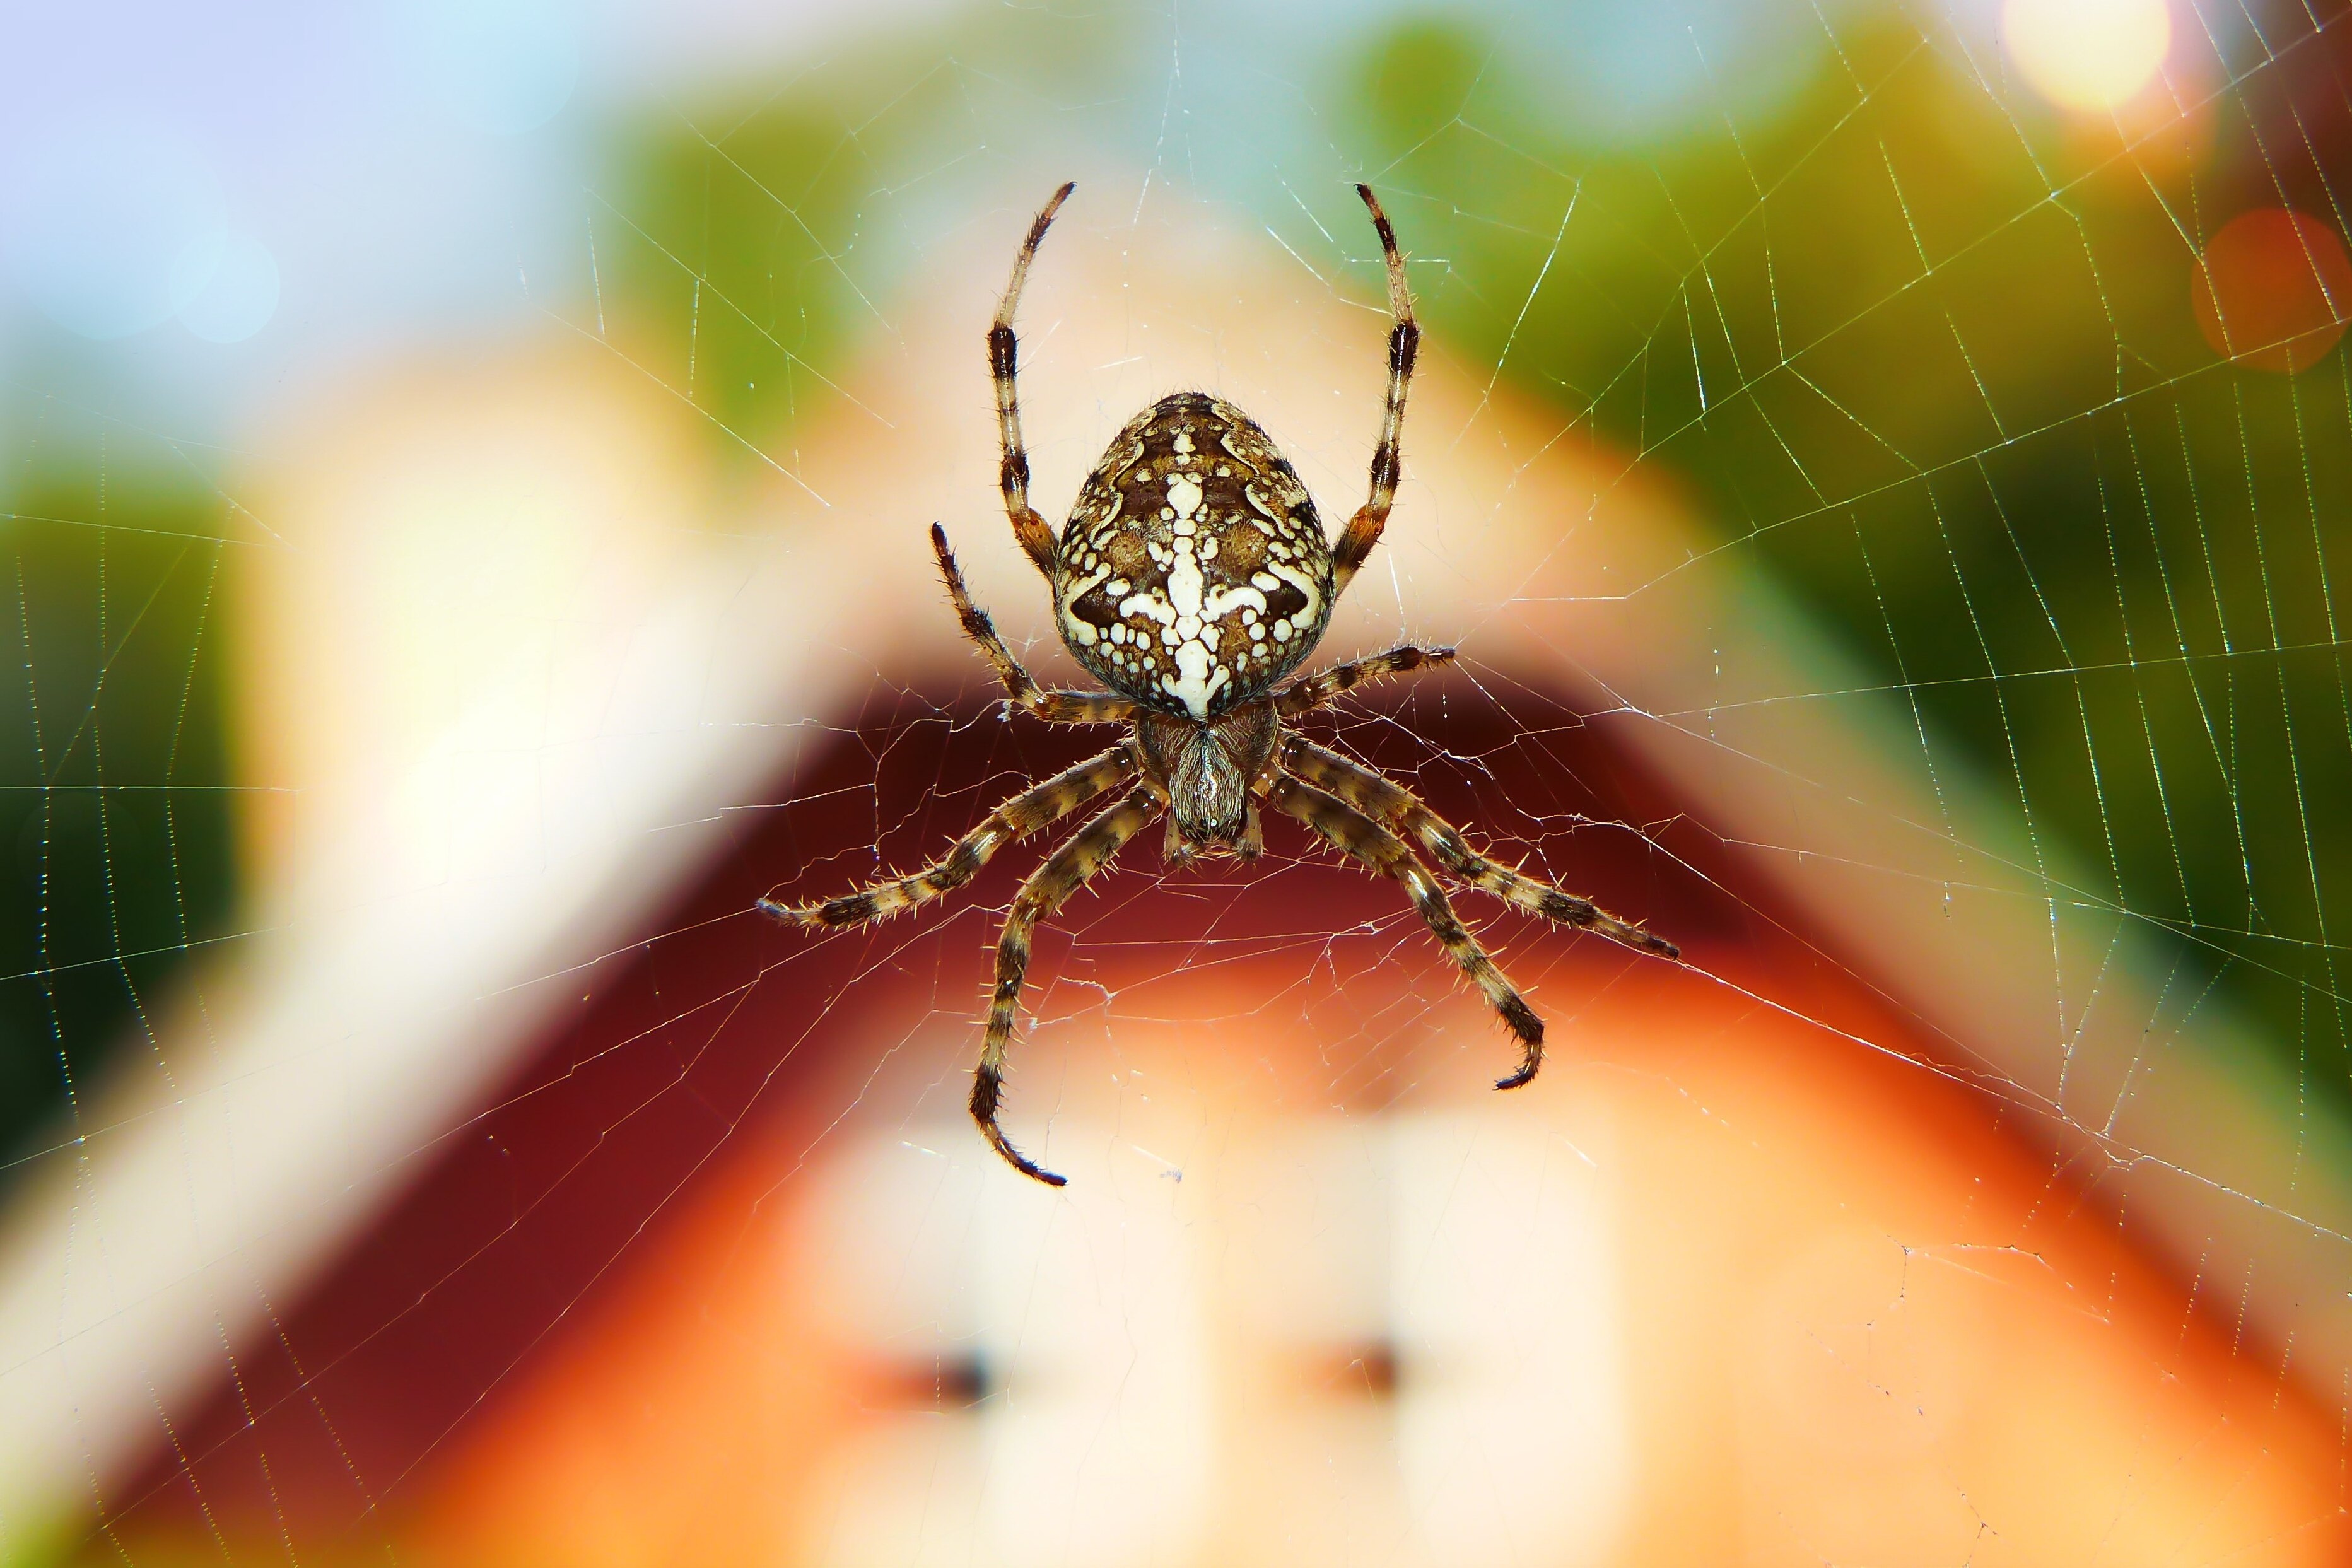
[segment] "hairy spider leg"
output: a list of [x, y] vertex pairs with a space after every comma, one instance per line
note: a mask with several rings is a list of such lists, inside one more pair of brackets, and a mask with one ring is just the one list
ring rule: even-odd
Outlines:
[[998, 1122], [1004, 1067], [1036, 924], [1057, 910], [1069, 896], [1112, 860], [1118, 849], [1159, 815], [1164, 805], [1148, 786], [1139, 786], [1090, 821], [1066, 841], [1024, 883], [1015, 900], [999, 940], [993, 989], [982, 1059], [976, 1071], [969, 1109], [988, 1141], [1002, 1157], [1025, 1174], [1053, 1186], [1066, 1185], [1066, 1179], [1030, 1161], [1010, 1142]]
[[1051, 583], [1058, 547], [1051, 526], [1028, 503], [1029, 462], [1022, 437], [1017, 397], [1017, 342], [1012, 321], [1038, 245], [1060, 207], [1075, 189], [1075, 182], [1065, 184], [1038, 213], [1018, 253], [1007, 289], [988, 334], [989, 357], [999, 416], [1002, 451], [1001, 487], [1016, 541]]
[[1342, 594], [1378, 542], [1393, 504], [1401, 462], [1401, 428], [1420, 334], [1406, 281], [1406, 272], [1391, 224], [1369, 185], [1359, 184], [1356, 188], [1370, 215], [1385, 256], [1390, 301], [1394, 321], [1388, 343], [1389, 379], [1381, 439], [1370, 462], [1370, 489], [1368, 501], [1351, 517], [1333, 553], [1333, 596]]
[[991, 616], [972, 602], [941, 525], [933, 523], [930, 534], [940, 567], [966, 635], [976, 643], [1017, 706], [1047, 722], [1079, 724], [1121, 722], [1134, 716], [1135, 703], [1116, 694], [1041, 689], [994, 629]]
[[1089, 801], [1136, 776], [1141, 763], [1132, 742], [1124, 742], [1009, 799], [953, 846], [946, 855], [918, 872], [810, 905], [791, 906], [762, 897], [756, 907], [769, 915], [810, 928], [831, 929], [861, 923], [910, 909], [967, 884], [1001, 847], [1026, 837], [1063, 818]]
[[1300, 680], [1274, 697], [1278, 713], [1289, 718], [1327, 707], [1355, 687], [1370, 680], [1452, 661], [1457, 655], [1453, 647], [1426, 647], [1406, 645], [1341, 664]]
[[1590, 900], [1499, 865], [1473, 851], [1458, 831], [1407, 789], [1381, 774], [1298, 735], [1286, 735], [1280, 763], [1287, 772], [1335, 795], [1385, 826], [1405, 830], [1449, 875], [1519, 908], [1559, 923], [1597, 934], [1639, 952], [1672, 959], [1681, 956], [1675, 944], [1607, 912]]
[[1520, 1069], [1497, 1082], [1496, 1089], [1515, 1089], [1532, 1079], [1542, 1064], [1544, 1025], [1454, 913], [1441, 887], [1402, 839], [1342, 800], [1295, 776], [1283, 775], [1275, 782], [1270, 797], [1276, 807], [1305, 823], [1331, 846], [1402, 885], [1432, 931], [1466, 975], [1475, 983], [1523, 1047]]

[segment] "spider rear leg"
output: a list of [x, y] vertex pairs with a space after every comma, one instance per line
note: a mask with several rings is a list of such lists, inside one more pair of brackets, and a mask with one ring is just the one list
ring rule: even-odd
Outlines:
[[1100, 814], [1058, 847], [1020, 889], [999, 939], [993, 988], [982, 1059], [976, 1071], [969, 1106], [984, 1136], [1000, 1155], [1023, 1173], [1053, 1186], [1066, 1185], [1066, 1179], [1034, 1163], [1013, 1145], [998, 1123], [1003, 1075], [1036, 923], [1057, 910], [1069, 896], [1110, 861], [1120, 847], [1159, 815], [1162, 805], [1148, 788], [1137, 788]]
[[1352, 516], [1333, 552], [1335, 595], [1343, 592], [1380, 539], [1391, 509], [1401, 471], [1401, 433], [1407, 393], [1416, 357], [1420, 331], [1414, 315], [1404, 266], [1391, 226], [1370, 187], [1360, 184], [1356, 187], [1372, 219], [1383, 250], [1391, 307], [1394, 320], [1388, 343], [1389, 378], [1381, 438], [1370, 463], [1369, 500]]
[[1012, 321], [1038, 245], [1062, 205], [1075, 189], [1073, 182], [1059, 188], [1036, 216], [1018, 253], [1008, 286], [988, 335], [989, 355], [999, 415], [1002, 454], [1001, 489], [1017, 541], [1043, 574], [1052, 580], [1057, 543], [1050, 525], [1028, 504], [1029, 463], [1022, 436], [1017, 395], [1017, 341]]
[[1342, 664], [1298, 680], [1274, 698], [1280, 715], [1292, 718], [1327, 707], [1358, 686], [1381, 678], [1452, 662], [1457, 655], [1454, 648], [1404, 645]]
[[1132, 716], [1136, 707], [1129, 700], [1108, 693], [1087, 693], [1042, 689], [1021, 664], [994, 628], [990, 616], [973, 603], [941, 525], [934, 522], [930, 535], [942, 575], [965, 632], [979, 647], [1015, 704], [1034, 716], [1050, 722], [1076, 723], [1122, 722]]
[[1401, 883], [1433, 934], [1463, 971], [1480, 989], [1522, 1046], [1523, 1058], [1518, 1070], [1496, 1082], [1497, 1089], [1522, 1087], [1538, 1072], [1543, 1058], [1544, 1025], [1454, 913], [1441, 887], [1401, 838], [1341, 799], [1291, 774], [1276, 780], [1269, 797], [1276, 807], [1305, 823], [1328, 844], [1370, 868]]
[[793, 906], [762, 897], [756, 907], [766, 914], [807, 927], [828, 929], [857, 924], [908, 910], [970, 882], [998, 848], [1054, 823], [1108, 790], [1132, 778], [1140, 767], [1132, 744], [1122, 742], [1009, 799], [962, 837], [943, 857], [917, 872], [814, 904]]

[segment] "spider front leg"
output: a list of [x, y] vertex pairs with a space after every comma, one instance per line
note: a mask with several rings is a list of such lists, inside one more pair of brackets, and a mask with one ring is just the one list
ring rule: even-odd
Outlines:
[[1590, 900], [1496, 864], [1474, 851], [1457, 830], [1402, 784], [1294, 733], [1286, 737], [1280, 763], [1286, 771], [1339, 797], [1383, 825], [1405, 830], [1452, 876], [1524, 910], [1572, 928], [1588, 931], [1640, 952], [1670, 959], [1680, 958], [1677, 945], [1607, 912]]
[[931, 538], [944, 580], [965, 631], [977, 645], [1018, 707], [1050, 723], [1105, 723], [1123, 721], [1132, 717], [1136, 706], [1127, 699], [1108, 693], [1086, 693], [1041, 689], [994, 629], [990, 616], [973, 603], [940, 524], [932, 525]]
[[1307, 825], [1328, 843], [1373, 870], [1399, 881], [1433, 932], [1463, 971], [1478, 986], [1521, 1044], [1524, 1055], [1520, 1069], [1497, 1082], [1496, 1089], [1516, 1089], [1533, 1079], [1543, 1058], [1544, 1025], [1454, 912], [1441, 887], [1404, 843], [1386, 828], [1332, 795], [1287, 773], [1276, 781], [1269, 796], [1276, 806]]
[[1381, 437], [1371, 461], [1370, 499], [1349, 521], [1334, 552], [1334, 595], [1343, 593], [1379, 540], [1392, 506], [1401, 470], [1401, 433], [1407, 393], [1415, 361], [1420, 332], [1413, 312], [1405, 270], [1391, 226], [1370, 187], [1360, 184], [1355, 187], [1371, 216], [1383, 250], [1393, 322], [1388, 344], [1389, 381]]
[[1094, 818], [1056, 850], [1020, 889], [1001, 935], [985, 1040], [970, 1101], [971, 1112], [992, 1148], [1015, 1169], [1051, 1186], [1066, 1185], [1066, 1179], [1040, 1166], [1020, 1152], [1003, 1133], [998, 1121], [1004, 1068], [1036, 924], [1057, 910], [1069, 896], [1110, 861], [1120, 847], [1160, 812], [1162, 803], [1146, 788], [1137, 788]]
[[1011, 279], [988, 335], [990, 363], [999, 415], [1002, 453], [1001, 489], [1017, 541], [1050, 582], [1053, 574], [1057, 543], [1049, 523], [1028, 504], [1029, 464], [1022, 437], [1017, 397], [1017, 342], [1013, 325], [1015, 310], [1037, 247], [1058, 210], [1075, 188], [1074, 182], [1064, 184], [1037, 215], [1016, 258]]
[[1276, 710], [1286, 719], [1325, 708], [1359, 685], [1376, 679], [1450, 662], [1457, 656], [1454, 648], [1405, 645], [1357, 660], [1349, 661], [1299, 680], [1276, 697]]
[[811, 905], [791, 906], [762, 897], [756, 907], [764, 913], [810, 928], [831, 929], [860, 923], [908, 910], [968, 883], [998, 849], [1063, 818], [1081, 805], [1134, 776], [1140, 765], [1131, 743], [1122, 742], [1008, 800], [955, 844], [945, 856], [918, 872]]

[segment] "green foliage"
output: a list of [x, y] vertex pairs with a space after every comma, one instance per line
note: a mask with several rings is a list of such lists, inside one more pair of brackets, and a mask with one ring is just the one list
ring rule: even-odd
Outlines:
[[79, 1131], [69, 1104], [113, 1056], [144, 1050], [147, 1020], [194, 950], [226, 933], [236, 890], [222, 666], [216, 634], [223, 506], [189, 479], [141, 473], [94, 450], [44, 446], [0, 501], [6, 541], [0, 582], [0, 845], [7, 856], [0, 889], [0, 1148], [19, 1159]]
[[[2257, 1014], [2308, 1084], [2352, 1100], [2335, 945], [2352, 921], [2352, 746], [2337, 577], [2352, 552], [2352, 420], [2342, 353], [2293, 381], [2219, 363], [2199, 338], [2189, 306], [2192, 235], [2181, 230], [2235, 157], [2261, 163], [2248, 123], [2225, 120], [2198, 180], [2159, 142], [2134, 153], [2009, 111], [1903, 30], [1844, 37], [1811, 90], [1769, 124], [1702, 132], [1669, 149], [1591, 150], [1546, 131], [1543, 94], [1480, 39], [1439, 40], [1425, 26], [1401, 30], [1366, 55], [1359, 75], [1366, 139], [1393, 158], [1391, 209], [1446, 272], [1420, 279], [1437, 327], [1557, 399], [1600, 434], [1698, 483], [1727, 540], [1724, 568], [1747, 564], [1790, 585], [1927, 727], [1929, 767], [1965, 766], [2007, 795], [2044, 845], [2096, 879], [2056, 896], [2120, 908], [2170, 932], [2189, 995], [2210, 981]], [[1431, 58], [1489, 61], [1475, 81], [1411, 68]]]
[[687, 395], [719, 426], [755, 446], [814, 387], [809, 370], [824, 361], [861, 301], [852, 268], [859, 247], [859, 207], [876, 178], [871, 158], [822, 105], [791, 103], [753, 118], [719, 142], [692, 131], [646, 145], [628, 181], [634, 197], [615, 220], [599, 225], [600, 257], [613, 260], [619, 300], [625, 301], [632, 350], [650, 356], [647, 368]]
[[619, 132], [613, 195], [592, 218], [612, 331], [648, 371], [686, 394], [709, 418], [723, 448], [741, 455], [765, 452], [831, 390], [826, 375], [846, 339], [889, 330], [880, 311], [896, 268], [963, 216], [956, 198], [988, 165], [992, 132], [1023, 119], [1041, 94], [1082, 88], [1126, 27], [1116, 16], [1018, 12], [839, 61], [782, 91], [761, 83], [740, 105], [638, 122]]

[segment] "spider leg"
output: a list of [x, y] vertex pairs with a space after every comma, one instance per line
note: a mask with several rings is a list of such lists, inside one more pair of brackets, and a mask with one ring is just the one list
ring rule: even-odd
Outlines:
[[990, 616], [973, 603], [941, 526], [934, 522], [930, 535], [943, 577], [967, 636], [976, 643], [1015, 704], [1034, 716], [1053, 723], [1104, 723], [1124, 721], [1133, 715], [1136, 706], [1127, 699], [1108, 693], [1086, 693], [1040, 689], [994, 628]]
[[1385, 827], [1331, 794], [1290, 774], [1276, 781], [1269, 797], [1277, 808], [1307, 824], [1328, 843], [1374, 870], [1400, 882], [1432, 931], [1465, 974], [1477, 984], [1522, 1046], [1524, 1058], [1518, 1070], [1496, 1082], [1497, 1089], [1518, 1088], [1535, 1077], [1543, 1058], [1544, 1025], [1454, 913], [1441, 887], [1404, 843]]
[[763, 913], [809, 928], [830, 929], [862, 923], [918, 906], [968, 883], [999, 848], [1054, 823], [1097, 796], [1131, 778], [1140, 767], [1132, 743], [1122, 742], [1009, 799], [959, 841], [943, 857], [916, 873], [813, 904], [792, 907], [764, 897], [756, 905]]
[[1426, 647], [1406, 645], [1333, 667], [1295, 683], [1274, 698], [1277, 710], [1284, 717], [1293, 717], [1326, 707], [1357, 686], [1379, 678], [1453, 661], [1456, 651], [1450, 647]]
[[1110, 861], [1120, 847], [1160, 812], [1163, 804], [1147, 788], [1137, 788], [1101, 813], [1064, 843], [1023, 886], [1007, 918], [998, 945], [994, 982], [982, 1059], [976, 1071], [969, 1109], [989, 1142], [1003, 1158], [1025, 1174], [1055, 1187], [1066, 1184], [1066, 1178], [1045, 1169], [1021, 1153], [1003, 1132], [998, 1119], [1005, 1062], [1036, 923], [1057, 910], [1069, 896]]
[[1408, 834], [1448, 873], [1518, 908], [1562, 924], [1588, 931], [1638, 952], [1671, 959], [1680, 957], [1676, 944], [1606, 912], [1591, 901], [1501, 866], [1473, 851], [1459, 832], [1408, 790], [1381, 774], [1294, 733], [1286, 737], [1280, 762], [1289, 773], [1339, 797], [1378, 822]]
[[1034, 219], [1016, 258], [1009, 284], [988, 335], [989, 355], [999, 416], [1002, 450], [1001, 489], [1016, 539], [1039, 569], [1051, 579], [1056, 552], [1056, 540], [1049, 524], [1028, 503], [1029, 464], [1021, 431], [1016, 386], [1017, 342], [1013, 325], [1015, 310], [1037, 247], [1058, 210], [1075, 188], [1073, 181], [1057, 190]]
[[1334, 552], [1334, 596], [1343, 593], [1379, 540], [1392, 505], [1400, 471], [1400, 438], [1407, 392], [1416, 355], [1420, 332], [1407, 284], [1405, 268], [1391, 225], [1370, 188], [1360, 183], [1356, 188], [1370, 215], [1385, 255], [1389, 294], [1394, 322], [1388, 342], [1389, 379], [1381, 434], [1370, 464], [1370, 499], [1350, 519]]

